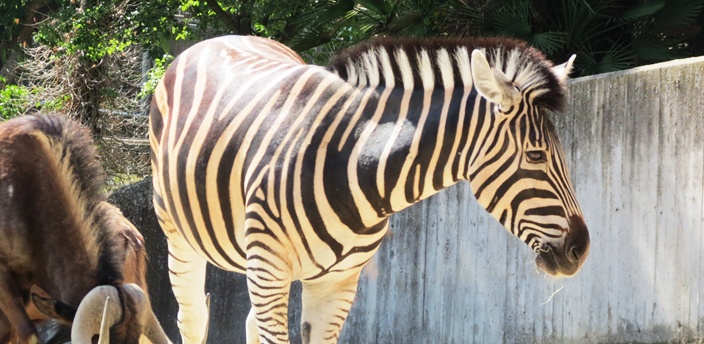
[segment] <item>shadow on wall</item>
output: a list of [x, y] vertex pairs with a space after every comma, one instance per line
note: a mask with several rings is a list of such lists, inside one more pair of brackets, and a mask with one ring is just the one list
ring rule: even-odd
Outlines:
[[[110, 196], [110, 201], [119, 207], [125, 216], [140, 230], [144, 237], [149, 258], [148, 269], [148, 280], [150, 299], [155, 313], [166, 333], [174, 343], [180, 343], [181, 339], [177, 327], [177, 316], [178, 308], [171, 287], [168, 274], [168, 252], [167, 243], [156, 218], [152, 201], [152, 181], [149, 177], [139, 182], [119, 189]], [[240, 274], [221, 270], [209, 265], [207, 273], [206, 291], [211, 293], [211, 323], [208, 343], [245, 343], [245, 321], [250, 308], [245, 276]], [[289, 315], [291, 342], [301, 342], [299, 329], [300, 315], [300, 283], [295, 282], [291, 291], [291, 310]]]

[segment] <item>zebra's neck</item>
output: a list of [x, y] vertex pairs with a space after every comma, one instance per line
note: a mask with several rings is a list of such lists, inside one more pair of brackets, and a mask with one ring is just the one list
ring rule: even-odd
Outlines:
[[477, 155], [470, 150], [477, 146], [480, 134], [486, 134], [493, 120], [486, 109], [486, 102], [480, 99], [472, 88], [463, 88], [422, 90], [378, 89], [377, 96], [373, 99], [377, 104], [369, 108], [384, 108], [375, 118], [370, 118], [360, 136], [357, 152], [352, 153], [357, 165], [352, 167], [358, 175], [354, 178], [377, 217], [386, 217], [432, 195], [466, 177], [471, 159]]
[[339, 53], [328, 68], [352, 86], [366, 91], [373, 90], [374, 96], [370, 98], [363, 115], [367, 119], [356, 123], [354, 132], [359, 133], [347, 170], [350, 190], [365, 226], [430, 196], [462, 179], [470, 179], [473, 163], [486, 147], [484, 140], [497, 128], [496, 118], [483, 98], [474, 90], [470, 62], [471, 50], [476, 49], [484, 50], [490, 64], [505, 74], [517, 87], [533, 89], [534, 102], [542, 104], [545, 108], [559, 108], [565, 96], [551, 91], [558, 82], [549, 69], [551, 65], [535, 50], [518, 42], [504, 39], [473, 39], [397, 40], [380, 38]]
[[348, 82], [366, 86], [366, 90], [374, 90], [365, 114], [368, 121], [359, 127], [361, 133], [358, 139], [356, 151], [352, 152], [352, 166], [348, 167], [349, 181], [359, 186], [355, 203], [359, 205], [365, 203], [369, 207], [359, 207], [361, 219], [364, 226], [368, 226], [432, 195], [464, 178], [470, 156], [467, 151], [468, 134], [467, 117], [476, 109], [470, 108], [477, 98], [477, 93], [473, 89], [467, 48], [462, 47], [452, 50], [436, 50], [432, 58], [424, 51], [412, 54], [413, 64], [404, 50], [396, 50], [392, 59], [387, 50], [381, 49], [370, 51], [357, 61], [362, 61], [358, 69], [349, 64], [345, 70]]

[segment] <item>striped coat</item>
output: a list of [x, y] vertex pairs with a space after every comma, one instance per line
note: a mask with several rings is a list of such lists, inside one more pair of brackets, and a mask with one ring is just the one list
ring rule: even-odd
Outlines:
[[378, 39], [339, 54], [328, 68], [306, 65], [291, 49], [263, 38], [227, 36], [203, 42], [187, 50], [172, 63], [155, 92], [150, 119], [156, 212], [169, 242], [171, 279], [179, 305], [179, 324], [185, 342], [200, 342], [205, 335], [207, 311], [203, 294], [190, 289], [203, 286], [205, 263], [247, 274], [252, 309], [247, 324], [248, 342], [288, 342], [287, 317], [288, 288], [292, 280], [303, 280], [303, 342], [335, 342], [353, 301], [360, 270], [376, 251], [387, 229], [389, 216], [462, 180], [469, 180], [480, 203], [512, 232], [538, 252], [538, 265], [552, 275], [572, 275], [579, 269], [588, 252], [588, 235], [565, 168], [559, 143], [545, 111], [562, 109], [566, 98], [564, 81], [572, 63], [554, 67], [536, 51], [518, 42], [506, 40], [437, 40], [419, 41]]

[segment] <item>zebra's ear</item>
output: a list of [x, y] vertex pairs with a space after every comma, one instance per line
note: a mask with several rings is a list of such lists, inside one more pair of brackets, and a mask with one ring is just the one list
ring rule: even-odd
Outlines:
[[569, 75], [573, 67], [573, 63], [576, 57], [576, 54], [573, 54], [568, 60], [568, 61], [562, 64], [552, 67], [552, 71], [555, 76], [564, 84], [567, 80]]
[[502, 109], [507, 109], [521, 99], [521, 95], [512, 82], [504, 73], [497, 69], [490, 66], [483, 52], [477, 49], [472, 52], [471, 61], [471, 67], [474, 84], [475, 89], [485, 98], [490, 101], [499, 104]]

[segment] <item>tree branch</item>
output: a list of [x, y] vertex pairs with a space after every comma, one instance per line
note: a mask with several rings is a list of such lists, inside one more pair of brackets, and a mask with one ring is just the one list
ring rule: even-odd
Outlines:
[[[205, 0], [206, 4], [214, 11], [218, 19], [231, 31], [236, 34], [249, 34], [252, 32], [242, 32], [240, 25], [242, 20], [231, 15], [224, 10], [220, 5], [217, 0]], [[236, 17], [241, 17], [240, 15]]]

